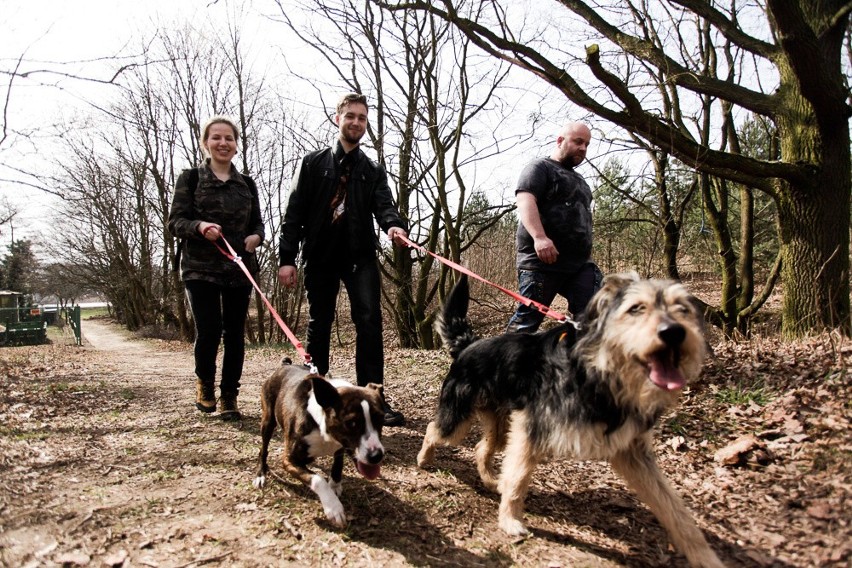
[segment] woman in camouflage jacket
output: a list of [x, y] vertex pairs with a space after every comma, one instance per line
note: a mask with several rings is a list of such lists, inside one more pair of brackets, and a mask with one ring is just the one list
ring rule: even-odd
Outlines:
[[256, 274], [258, 267], [255, 250], [265, 238], [256, 186], [251, 178], [239, 173], [231, 160], [236, 155], [239, 130], [234, 122], [225, 117], [217, 116], [208, 120], [202, 130], [201, 143], [206, 159], [198, 168], [183, 171], [177, 180], [167, 226], [174, 236], [181, 239], [181, 253], [180, 267], [195, 325], [196, 336], [194, 350], [197, 385], [196, 407], [207, 414], [216, 410], [215, 384], [216, 360], [220, 342], [224, 344], [220, 389], [219, 410], [223, 419], [240, 419], [237, 402], [245, 350], [245, 325], [252, 285], [239, 266], [224, 255], [212, 244], [221, 238], [227, 239], [252, 274]]

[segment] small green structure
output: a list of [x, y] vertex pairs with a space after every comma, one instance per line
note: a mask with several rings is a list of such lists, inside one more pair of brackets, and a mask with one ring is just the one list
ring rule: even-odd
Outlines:
[[47, 324], [44, 320], [40, 308], [32, 305], [27, 296], [23, 293], [11, 291], [0, 291], [0, 345], [27, 345], [47, 343]]

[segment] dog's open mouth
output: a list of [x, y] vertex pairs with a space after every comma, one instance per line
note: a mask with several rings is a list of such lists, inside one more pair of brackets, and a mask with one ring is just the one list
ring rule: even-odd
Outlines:
[[649, 378], [659, 388], [670, 391], [677, 390], [683, 388], [686, 382], [685, 378], [678, 366], [680, 358], [679, 350], [675, 349], [664, 349], [653, 354], [650, 359], [649, 364], [650, 373]]
[[360, 461], [355, 458], [355, 465], [358, 472], [364, 477], [369, 480], [375, 480], [379, 476], [381, 467], [380, 464], [371, 464]]

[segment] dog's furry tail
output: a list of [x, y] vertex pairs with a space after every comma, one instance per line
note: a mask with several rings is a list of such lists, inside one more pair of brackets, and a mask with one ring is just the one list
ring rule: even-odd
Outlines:
[[469, 285], [467, 276], [463, 274], [451, 291], [435, 324], [435, 328], [454, 360], [465, 348], [478, 339], [467, 317], [469, 302]]

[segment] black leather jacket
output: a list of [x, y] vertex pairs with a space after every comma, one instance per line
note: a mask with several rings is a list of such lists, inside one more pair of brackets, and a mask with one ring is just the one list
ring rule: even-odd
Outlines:
[[[327, 256], [334, 246], [317, 246], [318, 243], [327, 244], [328, 232], [324, 231], [330, 214], [330, 204], [339, 184], [340, 172], [339, 160], [344, 155], [339, 141], [334, 150], [330, 147], [305, 156], [293, 183], [287, 207], [283, 218], [279, 248], [279, 266], [294, 265], [302, 243], [302, 260], [309, 264], [326, 262], [332, 259], [318, 257]], [[345, 203], [348, 253], [350, 259], [357, 264], [375, 258], [378, 241], [373, 222], [374, 217], [384, 232], [395, 226], [408, 230], [399, 214], [388, 184], [385, 170], [366, 156], [358, 147], [351, 152], [356, 152], [352, 164]], [[323, 252], [318, 255], [313, 254], [315, 250]]]

